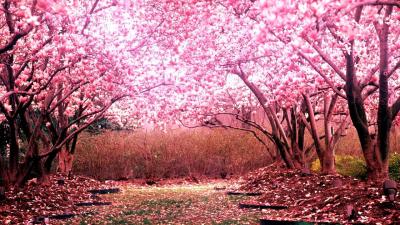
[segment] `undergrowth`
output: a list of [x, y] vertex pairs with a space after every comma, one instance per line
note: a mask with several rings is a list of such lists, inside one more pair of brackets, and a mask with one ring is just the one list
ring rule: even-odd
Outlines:
[[250, 134], [237, 131], [223, 129], [219, 130], [193, 130], [164, 132], [140, 132], [110, 131], [97, 135], [83, 134], [78, 143], [76, 156], [73, 169], [74, 173], [85, 175], [100, 179], [143, 178], [171, 178], [191, 176], [225, 177], [231, 174], [243, 174], [252, 170], [268, 165], [271, 161], [265, 147], [256, 140]]
[[[256, 140], [251, 134], [239, 131], [223, 129], [191, 129], [187, 130], [171, 130], [166, 133], [154, 131], [149, 132], [143, 131], [107, 131], [96, 135], [85, 133], [80, 137], [77, 147], [77, 152], [73, 170], [74, 173], [93, 177], [101, 180], [111, 179], [142, 178], [146, 179], [187, 177], [188, 176], [203, 176], [219, 178], [223, 178], [232, 174], [238, 175], [246, 173], [269, 164], [271, 160], [266, 147]], [[362, 179], [366, 179], [366, 169], [356, 132], [351, 128], [339, 142], [336, 149], [336, 161], [337, 171], [341, 174], [356, 177]], [[400, 134], [395, 128], [391, 135], [391, 149], [395, 152], [391, 155], [389, 168], [391, 179], [400, 180], [400, 141]], [[319, 170], [319, 163], [317, 159], [312, 164], [312, 170]], [[311, 139], [307, 133], [305, 143], [311, 143]], [[269, 148], [274, 149], [271, 143], [267, 142]]]

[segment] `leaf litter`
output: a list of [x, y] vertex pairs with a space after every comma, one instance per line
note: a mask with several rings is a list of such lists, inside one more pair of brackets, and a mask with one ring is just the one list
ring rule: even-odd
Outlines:
[[[125, 181], [111, 181], [101, 182], [86, 177], [76, 176], [69, 178], [58, 175], [51, 175], [47, 182], [40, 184], [33, 182], [23, 189], [12, 188], [6, 192], [7, 199], [0, 203], [0, 224], [31, 224], [39, 218], [41, 224], [258, 224], [260, 219], [331, 222], [346, 224], [354, 223], [369, 224], [400, 224], [400, 205], [398, 196], [394, 202], [390, 203], [383, 194], [382, 185], [378, 183], [369, 183], [349, 177], [337, 175], [304, 174], [300, 171], [279, 168], [265, 167], [243, 176], [227, 180], [198, 180], [194, 181], [189, 179], [159, 180], [153, 185], [148, 185], [144, 182], [135, 180]], [[280, 210], [268, 209], [248, 209], [252, 207], [239, 208], [240, 204], [288, 206]], [[88, 190], [119, 188], [117, 193], [101, 195], [94, 195]], [[111, 202], [111, 205], [85, 207], [76, 205], [83, 202]], [[236, 195], [227, 195], [227, 191], [241, 193], [263, 193], [258, 196]], [[66, 220], [55, 220], [64, 214]]]

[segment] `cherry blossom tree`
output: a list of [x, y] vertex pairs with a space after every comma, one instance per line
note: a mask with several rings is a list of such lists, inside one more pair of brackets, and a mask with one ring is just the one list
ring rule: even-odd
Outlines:
[[[399, 3], [395, 1], [350, 1], [276, 1], [234, 0], [218, 1], [198, 0], [194, 1], [172, 0], [161, 1], [75, 0], [54, 1], [50, 0], [2, 0], [0, 21], [0, 121], [8, 125], [8, 154], [2, 162], [3, 179], [12, 184], [23, 184], [34, 172], [41, 175], [48, 173], [57, 157], [63, 172], [70, 172], [78, 135], [95, 121], [106, 116], [118, 122], [131, 117], [135, 127], [141, 124], [164, 128], [172, 120], [194, 120], [208, 126], [222, 126], [252, 132], [259, 140], [273, 143], [286, 166], [290, 168], [304, 168], [317, 156], [323, 173], [335, 173], [334, 151], [336, 144], [351, 120], [358, 133], [370, 177], [379, 179], [387, 177], [389, 148], [389, 134], [392, 124], [399, 121], [397, 115], [400, 108], [398, 73], [399, 25]], [[256, 121], [251, 118], [252, 107], [261, 109], [267, 121]], [[218, 122], [220, 115], [228, 116], [241, 122], [234, 126]], [[305, 147], [304, 138], [308, 131], [312, 139], [312, 145]], [[317, 124], [323, 125], [322, 132]]]
[[[309, 149], [303, 146], [304, 130], [307, 127], [313, 137], [315, 148], [322, 164], [323, 172], [334, 173], [334, 147], [345, 125], [343, 118], [338, 125], [335, 135], [331, 135], [331, 122], [338, 113], [333, 111], [338, 94], [331, 94], [329, 89], [321, 90], [317, 86], [326, 83], [321, 79], [315, 82], [316, 73], [301, 65], [297, 56], [291, 56], [292, 48], [286, 48], [286, 43], [273, 36], [262, 39], [269, 44], [260, 45], [252, 28], [257, 26], [259, 11], [254, 1], [204, 2], [199, 1], [194, 7], [181, 7], [186, 10], [183, 17], [189, 17], [189, 22], [181, 25], [186, 28], [185, 37], [178, 46], [181, 61], [185, 61], [185, 68], [192, 68], [196, 72], [191, 71], [187, 75], [199, 74], [194, 78], [200, 84], [218, 77], [225, 81], [228, 74], [235, 74], [254, 95], [267, 116], [272, 130], [260, 129], [277, 147], [283, 160], [287, 166], [300, 168], [305, 166], [304, 150]], [[326, 96], [333, 99], [327, 103], [325, 118], [326, 129], [325, 142], [326, 147], [322, 149], [316, 129], [314, 114], [315, 102], [311, 101], [309, 96]], [[218, 106], [217, 109], [204, 108], [210, 113], [201, 112], [202, 115], [217, 114], [230, 114], [231, 112], [218, 112]], [[227, 109], [219, 107], [220, 111]], [[240, 116], [238, 120], [245, 120]], [[245, 92], [239, 91], [238, 95]], [[319, 113], [323, 113], [321, 109]]]
[[[7, 166], [2, 167], [8, 170], [2, 170], [3, 180], [8, 183], [22, 185], [31, 175], [33, 171], [41, 177], [49, 171], [55, 158], [60, 155], [61, 168], [67, 172], [71, 169], [71, 155], [74, 150], [79, 133], [95, 121], [103, 117], [112, 104], [124, 98], [134, 99], [164, 84], [166, 79], [154, 73], [141, 73], [153, 65], [142, 60], [152, 61], [152, 53], [146, 57], [142, 55], [153, 50], [151, 46], [160, 36], [156, 32], [163, 20], [161, 12], [154, 6], [145, 2], [136, 5], [114, 1], [66, 1], [58, 2], [42, 0], [36, 1], [6, 1], [2, 5], [2, 37], [0, 51], [1, 65], [0, 108], [2, 119], [9, 125], [9, 154]], [[132, 9], [141, 9], [140, 14], [132, 14]], [[122, 23], [116, 23], [115, 18], [121, 19]], [[146, 14], [146, 7], [151, 10]]]
[[369, 176], [372, 180], [388, 177], [389, 133], [390, 129], [397, 116], [399, 109], [397, 70], [399, 66], [396, 52], [399, 47], [398, 13], [399, 5], [398, 1], [323, 1], [319, 2], [307, 1], [281, 1], [274, 3], [262, 1], [258, 5], [261, 11], [258, 21], [259, 40], [263, 41], [268, 36], [273, 36], [290, 47], [296, 55], [322, 78], [329, 85], [332, 90], [342, 98], [346, 99], [352, 122], [357, 131], [368, 169]]

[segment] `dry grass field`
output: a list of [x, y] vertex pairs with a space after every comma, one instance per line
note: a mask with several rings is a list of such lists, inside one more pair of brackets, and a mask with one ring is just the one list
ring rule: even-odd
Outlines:
[[[151, 179], [185, 177], [189, 176], [219, 178], [232, 175], [240, 175], [269, 164], [271, 159], [265, 146], [258, 142], [251, 134], [240, 131], [221, 129], [191, 129], [187, 130], [174, 130], [166, 133], [151, 131], [109, 131], [96, 135], [85, 133], [79, 139], [74, 167], [74, 173], [101, 179], [115, 179], [136, 178]], [[336, 154], [339, 158], [338, 162], [346, 162], [350, 159], [354, 159], [354, 167], [362, 166], [363, 159], [355, 130], [349, 130], [337, 145]], [[392, 132], [392, 152], [400, 153], [400, 132]], [[360, 172], [364, 168], [349, 168], [350, 171]], [[347, 169], [348, 165], [338, 165], [338, 170]], [[351, 175], [352, 172], [344, 171], [345, 175]], [[312, 142], [308, 136], [306, 142]], [[267, 142], [272, 149], [272, 144]]]

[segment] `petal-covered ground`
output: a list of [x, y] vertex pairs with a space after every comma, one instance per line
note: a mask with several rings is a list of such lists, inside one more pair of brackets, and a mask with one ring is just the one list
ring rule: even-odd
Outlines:
[[[383, 195], [381, 184], [370, 184], [349, 177], [337, 176], [323, 176], [315, 174], [303, 174], [299, 171], [280, 169], [270, 167], [257, 170], [239, 179], [225, 180], [207, 180], [199, 182], [195, 180], [169, 180], [149, 182], [153, 185], [147, 185], [145, 181], [99, 182], [85, 177], [64, 178], [60, 176], [51, 176], [47, 183], [41, 184], [31, 183], [24, 189], [12, 189], [7, 192], [7, 200], [0, 203], [0, 224], [30, 224], [34, 223], [49, 224], [259, 224], [259, 218], [283, 220], [332, 222], [343, 224], [355, 223], [368, 224], [400, 224], [400, 210], [399, 195], [391, 204]], [[264, 206], [288, 206], [279, 210], [271, 209], [256, 209], [240, 208], [238, 203], [251, 204], [258, 204]], [[111, 187], [119, 188], [119, 192], [113, 194], [93, 195], [87, 191], [91, 189], [102, 189]], [[262, 194], [253, 196], [237, 195], [227, 195], [228, 190], [233, 190], [245, 193]], [[80, 206], [75, 203], [94, 203], [96, 206]], [[111, 205], [98, 205], [104, 202]]]
[[0, 224], [27, 224], [42, 221], [51, 216], [63, 214], [68, 215], [81, 213], [81, 209], [74, 204], [86, 201], [91, 201], [91, 194], [87, 190], [94, 188], [100, 188], [106, 185], [92, 179], [83, 177], [78, 177], [68, 178], [57, 175], [53, 175], [45, 182], [39, 184], [35, 179], [29, 181], [25, 187], [20, 189], [14, 188], [6, 192], [6, 200], [0, 201]]
[[273, 213], [266, 214], [263, 218], [270, 219], [277, 219], [328, 222], [333, 222], [343, 224], [353, 223], [362, 224], [400, 224], [400, 200], [399, 194], [394, 202], [389, 202], [383, 192], [382, 183], [369, 183], [350, 177], [328, 175], [324, 176], [317, 174], [305, 174], [300, 171], [281, 169], [274, 167], [269, 167], [260, 169], [249, 174], [238, 182], [238, 189], [248, 191], [264, 193], [254, 203], [284, 205], [289, 207], [285, 210], [273, 211]]
[[[100, 182], [82, 177], [77, 177], [70, 179], [57, 176], [52, 176], [46, 184], [36, 184], [32, 183], [24, 189], [18, 190], [14, 189], [7, 192], [7, 200], [0, 203], [0, 224], [32, 224], [36, 223], [47, 224], [257, 224], [261, 214], [260, 210], [243, 210], [238, 208], [238, 203], [243, 200], [250, 200], [255, 198], [250, 196], [229, 196], [225, 194], [225, 187], [229, 184], [225, 181], [210, 181], [197, 183], [193, 181], [178, 180], [170, 181], [159, 181], [156, 185], [150, 186], [138, 181], [126, 182]], [[90, 194], [87, 190], [94, 189], [108, 188], [117, 186], [121, 191], [113, 194], [97, 195]], [[77, 206], [76, 203], [91, 203], [112, 203], [112, 205], [98, 206]], [[59, 217], [70, 217], [74, 217], [60, 220]]]

